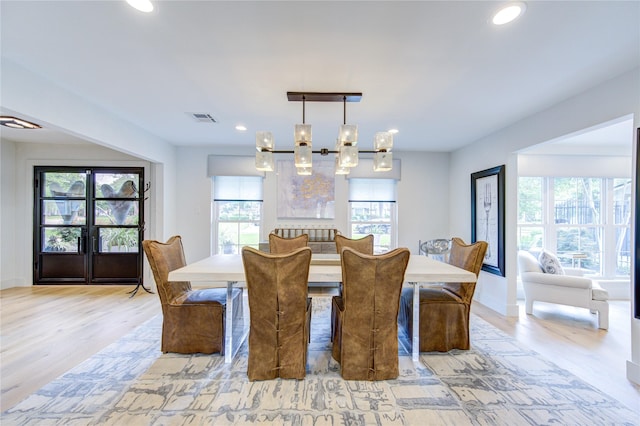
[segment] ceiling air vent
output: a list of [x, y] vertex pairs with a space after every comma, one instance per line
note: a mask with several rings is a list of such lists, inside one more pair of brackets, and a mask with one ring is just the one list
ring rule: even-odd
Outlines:
[[192, 117], [198, 122], [203, 122], [207, 123], [208, 122], [213, 123], [217, 123], [216, 119], [209, 114], [205, 113], [191, 113]]

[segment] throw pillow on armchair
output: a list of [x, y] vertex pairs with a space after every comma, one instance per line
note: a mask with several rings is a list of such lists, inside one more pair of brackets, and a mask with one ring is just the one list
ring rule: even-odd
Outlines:
[[538, 258], [538, 260], [544, 272], [547, 273], [561, 275], [565, 275], [564, 270], [557, 256], [554, 254], [543, 249]]

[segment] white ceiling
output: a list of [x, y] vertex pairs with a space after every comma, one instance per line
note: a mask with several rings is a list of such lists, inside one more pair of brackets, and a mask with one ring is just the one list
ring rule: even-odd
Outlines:
[[[396, 127], [395, 150], [452, 151], [640, 65], [640, 1], [528, 1], [526, 14], [513, 23], [498, 28], [488, 22], [501, 2], [478, 1], [348, 2], [318, 1], [281, 2], [259, 1], [155, 1], [155, 11], [146, 15], [131, 8], [125, 1], [0, 1], [1, 56], [28, 69], [171, 144], [186, 146], [253, 146], [255, 130], [273, 130], [278, 148], [291, 147], [293, 125], [302, 121], [302, 103], [287, 101], [286, 91], [363, 92], [362, 102], [347, 104], [347, 122], [359, 124], [360, 146], [370, 148], [374, 132]], [[333, 147], [344, 114], [341, 103], [306, 103], [306, 122], [313, 125], [314, 148]], [[2, 138], [43, 142], [82, 140], [56, 131], [18, 131], [2, 128]], [[198, 123], [189, 113], [210, 113], [218, 123]], [[237, 123], [248, 127], [245, 133], [234, 130]]]

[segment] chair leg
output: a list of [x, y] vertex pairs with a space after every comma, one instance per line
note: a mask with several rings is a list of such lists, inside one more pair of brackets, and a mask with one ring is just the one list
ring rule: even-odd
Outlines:
[[525, 301], [525, 308], [526, 314], [527, 314], [531, 315], [533, 312], [533, 299], [531, 299], [527, 298]]
[[598, 328], [606, 330], [609, 328], [609, 309], [608, 304], [598, 310]]

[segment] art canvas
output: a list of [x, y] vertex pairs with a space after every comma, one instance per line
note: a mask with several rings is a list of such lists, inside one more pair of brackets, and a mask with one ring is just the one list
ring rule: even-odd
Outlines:
[[279, 219], [295, 218], [324, 219], [335, 219], [335, 185], [334, 162], [322, 161], [313, 162], [312, 174], [307, 176], [298, 175], [293, 161], [281, 160], [277, 162], [278, 179], [277, 184], [277, 215]]
[[478, 240], [482, 240], [488, 242], [488, 247], [485, 256], [484, 263], [498, 268], [498, 252], [497, 248], [498, 236], [498, 175], [492, 175], [476, 180], [476, 204], [479, 208], [476, 209], [476, 236]]

